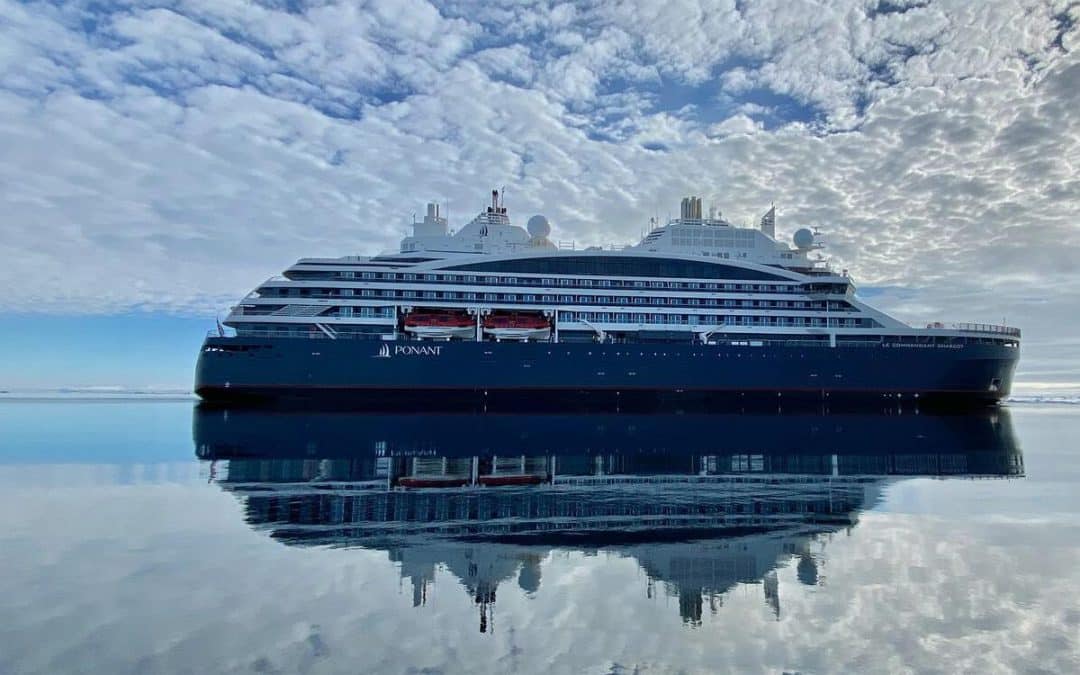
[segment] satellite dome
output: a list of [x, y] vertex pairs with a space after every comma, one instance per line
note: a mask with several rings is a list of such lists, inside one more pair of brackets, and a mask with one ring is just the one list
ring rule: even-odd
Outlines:
[[531, 237], [538, 239], [543, 239], [548, 237], [551, 232], [551, 225], [545, 216], [541, 215], [534, 215], [527, 221], [527, 230]]
[[811, 247], [814, 242], [814, 234], [810, 229], [802, 228], [795, 232], [793, 239], [795, 246], [800, 249], [806, 249]]

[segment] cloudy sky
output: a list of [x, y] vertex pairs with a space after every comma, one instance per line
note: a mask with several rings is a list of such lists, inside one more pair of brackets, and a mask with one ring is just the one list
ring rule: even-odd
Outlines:
[[448, 202], [452, 224], [461, 224], [480, 208], [489, 189], [505, 185], [512, 218], [546, 213], [558, 238], [587, 244], [635, 241], [652, 214], [671, 214], [683, 194], [698, 193], [738, 223], [755, 219], [774, 201], [783, 238], [802, 225], [822, 228], [835, 266], [850, 269], [865, 297], [913, 324], [934, 320], [1007, 322], [1026, 331], [1020, 383], [1080, 384], [1080, 1], [873, 0], [535, 2], [386, 0], [373, 2], [196, 0], [0, 2], [0, 313], [0, 345], [23, 356], [0, 365], [0, 386], [123, 385], [189, 386], [194, 350], [215, 314], [302, 255], [368, 254], [394, 247], [425, 200]]

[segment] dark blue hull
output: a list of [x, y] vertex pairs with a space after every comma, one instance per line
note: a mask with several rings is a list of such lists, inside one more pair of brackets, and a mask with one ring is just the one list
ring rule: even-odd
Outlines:
[[994, 402], [1009, 394], [1019, 349], [996, 344], [840, 346], [830, 347], [777, 345], [751, 346], [669, 344], [618, 344], [443, 342], [214, 337], [205, 341], [196, 369], [195, 392], [205, 399], [238, 400], [249, 398], [298, 399], [331, 396], [369, 396], [381, 401], [395, 397], [410, 399], [422, 394], [490, 397], [588, 393], [595, 396], [678, 395], [831, 398], [873, 398], [888, 397], [944, 399], [971, 402]]

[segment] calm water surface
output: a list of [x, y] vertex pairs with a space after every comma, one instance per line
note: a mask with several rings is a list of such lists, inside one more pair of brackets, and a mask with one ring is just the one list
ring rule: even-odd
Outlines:
[[862, 413], [628, 414], [424, 414], [200, 409], [188, 401], [7, 401], [0, 407], [0, 673], [290, 673], [1039, 672], [1080, 672], [1080, 407], [1021, 406], [973, 415]]

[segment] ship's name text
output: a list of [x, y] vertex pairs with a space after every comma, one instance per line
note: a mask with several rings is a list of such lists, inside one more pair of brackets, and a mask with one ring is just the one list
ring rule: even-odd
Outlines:
[[421, 356], [437, 356], [441, 355], [442, 346], [422, 345], [398, 345], [394, 347], [394, 355]]

